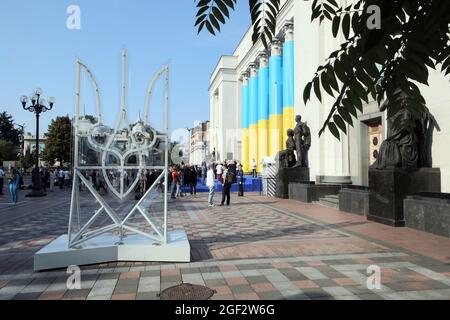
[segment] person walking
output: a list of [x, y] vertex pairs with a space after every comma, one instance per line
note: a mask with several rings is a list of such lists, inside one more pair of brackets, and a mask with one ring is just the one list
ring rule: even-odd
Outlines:
[[195, 197], [196, 197], [197, 191], [198, 170], [196, 166], [192, 166], [190, 172], [190, 177], [191, 195], [192, 195]]
[[216, 171], [217, 177], [219, 183], [222, 183], [222, 179], [224, 167], [222, 164], [223, 163], [219, 163], [216, 167]]
[[15, 204], [17, 204], [18, 200], [18, 192], [20, 181], [20, 176], [17, 170], [13, 168], [10, 176], [9, 179], [9, 190], [12, 198], [12, 202]]
[[206, 162], [203, 162], [201, 166], [201, 171], [202, 185], [205, 185], [206, 184], [206, 180], [208, 168], [207, 167]]
[[237, 171], [237, 175], [238, 191], [238, 195], [239, 197], [243, 197], [244, 195], [244, 183], [245, 181], [243, 169], [241, 165], [239, 165]]
[[209, 165], [208, 168], [206, 180], [206, 185], [209, 189], [209, 193], [208, 202], [209, 207], [213, 207], [214, 205], [213, 200], [215, 193], [215, 174], [213, 169], [211, 165]]
[[228, 165], [225, 165], [222, 180], [222, 201], [220, 205], [220, 206], [224, 206], [226, 200], [226, 206], [230, 206], [231, 195], [230, 194], [231, 189], [233, 180], [231, 171], [228, 170]]
[[253, 159], [252, 164], [252, 177], [255, 178], [257, 177], [257, 163], [255, 159]]
[[58, 173], [58, 179], [59, 187], [60, 189], [64, 189], [65, 174], [63, 169], [61, 167]]
[[49, 172], [49, 176], [50, 182], [49, 180], [50, 185], [49, 186], [50, 192], [53, 192], [54, 190], [55, 173], [56, 172], [52, 169], [51, 168]]
[[178, 174], [176, 168], [172, 168], [171, 173], [171, 178], [172, 184], [171, 189], [172, 187], [171, 194], [171, 199], [176, 199], [177, 190], [178, 178]]
[[4, 195], [3, 192], [3, 187], [4, 183], [5, 173], [2, 166], [1, 168], [0, 166], [0, 195]]

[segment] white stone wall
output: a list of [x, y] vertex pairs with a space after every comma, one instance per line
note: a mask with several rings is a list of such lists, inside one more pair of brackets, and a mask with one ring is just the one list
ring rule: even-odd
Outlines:
[[[381, 117], [384, 125], [387, 116], [379, 112], [377, 103], [373, 102], [364, 107], [364, 113], [360, 115], [353, 128], [349, 127], [349, 134], [342, 137], [340, 142], [327, 132], [319, 139], [318, 134], [334, 101], [324, 92], [321, 104], [314, 95], [306, 107], [303, 102], [303, 88], [313, 77], [318, 66], [324, 63], [329, 54], [339, 46], [344, 37], [334, 39], [331, 33], [331, 25], [326, 20], [320, 27], [317, 21], [311, 23], [311, 1], [286, 0], [279, 16], [279, 27], [288, 19], [294, 19], [295, 63], [295, 105], [296, 113], [301, 115], [311, 128], [312, 134], [312, 147], [310, 153], [311, 180], [315, 181], [317, 176], [350, 176], [354, 184], [368, 185], [368, 157], [366, 135], [367, 127], [363, 122], [372, 118]], [[240, 157], [240, 135], [236, 140], [235, 145], [224, 142], [223, 136], [226, 128], [222, 125], [224, 120], [231, 122], [238, 132], [241, 127], [241, 85], [239, 81], [240, 75], [247, 70], [250, 63], [256, 60], [263, 47], [261, 42], [254, 46], [251, 39], [252, 29], [250, 28], [231, 57], [222, 58], [212, 76], [210, 90], [211, 98], [214, 91], [219, 91], [218, 105], [211, 108], [211, 152], [215, 146], [220, 151], [222, 158], [226, 158], [226, 152], [233, 152]], [[442, 191], [450, 193], [450, 153], [448, 149], [450, 142], [450, 112], [448, 108], [450, 101], [449, 78], [444, 79], [442, 73], [430, 71], [430, 86], [421, 86], [428, 107], [437, 120], [441, 128], [441, 132], [435, 132], [433, 150], [434, 166], [442, 169]], [[225, 68], [235, 64], [234, 73]], [[383, 126], [384, 138], [387, 127]], [[352, 1], [342, 1], [348, 4]], [[218, 121], [217, 127], [214, 121]]]

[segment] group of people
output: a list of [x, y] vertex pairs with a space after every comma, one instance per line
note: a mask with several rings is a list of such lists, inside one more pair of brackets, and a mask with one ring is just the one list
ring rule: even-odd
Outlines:
[[[4, 195], [4, 186], [6, 181], [7, 183], [8, 190], [11, 196], [12, 202], [13, 204], [17, 204], [19, 200], [18, 192], [25, 189], [24, 180], [24, 174], [25, 170], [18, 168], [11, 168], [6, 172], [4, 168], [0, 166], [0, 196]], [[56, 184], [62, 189], [65, 187], [70, 187], [71, 183], [71, 175], [68, 169], [64, 168], [55, 169], [40, 167], [39, 170], [41, 181], [42, 190], [46, 193], [48, 188], [51, 191], [53, 191]]]
[[8, 173], [5, 172], [3, 167], [0, 167], [0, 196], [4, 195], [3, 191], [5, 180], [7, 180], [7, 183], [8, 189], [11, 195], [12, 201], [15, 204], [19, 203], [18, 202], [18, 191], [23, 184], [23, 174], [21, 170], [15, 168], [11, 168]]
[[197, 183], [199, 176], [199, 172], [203, 179], [203, 165], [201, 169], [197, 166], [186, 165], [185, 163], [181, 163], [181, 165], [177, 165], [170, 168], [171, 182], [171, 198], [175, 199], [178, 197], [184, 197], [183, 188], [188, 188], [191, 195], [196, 196], [197, 192]]
[[228, 205], [229, 207], [231, 200], [231, 189], [233, 184], [238, 184], [239, 188], [238, 196], [243, 197], [244, 195], [244, 185], [245, 179], [242, 165], [236, 161], [230, 161], [226, 162], [214, 162], [210, 164], [202, 163], [201, 166], [193, 166], [182, 163], [181, 165], [170, 167], [171, 181], [171, 198], [174, 199], [185, 196], [182, 189], [187, 187], [191, 195], [196, 196], [197, 182], [200, 177], [203, 185], [206, 185], [209, 189], [208, 205], [213, 208], [214, 204], [214, 198], [217, 184], [222, 184], [222, 199], [220, 206]]

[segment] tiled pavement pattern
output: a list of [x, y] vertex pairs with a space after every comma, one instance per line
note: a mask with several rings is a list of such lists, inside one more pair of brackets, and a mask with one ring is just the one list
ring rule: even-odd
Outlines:
[[[252, 194], [243, 199], [233, 196], [233, 205], [229, 208], [206, 209], [204, 197], [179, 199], [171, 204], [171, 228], [185, 227], [191, 241], [193, 263], [183, 264], [129, 263], [110, 263], [82, 268], [82, 290], [68, 290], [66, 283], [68, 275], [62, 270], [38, 273], [32, 273], [32, 254], [65, 231], [68, 217], [69, 194], [58, 190], [47, 198], [28, 200], [14, 208], [6, 204], [7, 199], [0, 197], [0, 299], [158, 299], [160, 291], [183, 282], [205, 285], [217, 291], [213, 299], [229, 300], [262, 299], [433, 299], [450, 299], [450, 240], [407, 229], [393, 229], [366, 221], [360, 217], [314, 205], [307, 205], [287, 200], [269, 199]], [[378, 265], [383, 273], [381, 290], [369, 290], [366, 284], [369, 265]]]

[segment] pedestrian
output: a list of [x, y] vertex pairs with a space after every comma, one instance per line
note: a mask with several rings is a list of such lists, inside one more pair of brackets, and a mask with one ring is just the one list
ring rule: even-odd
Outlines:
[[176, 199], [177, 190], [178, 178], [178, 174], [176, 168], [171, 168], [171, 179], [172, 183], [171, 188], [172, 188], [171, 193], [171, 197], [172, 199]]
[[182, 188], [184, 181], [184, 176], [181, 168], [178, 167], [177, 170], [176, 190], [176, 197], [183, 197]]
[[191, 167], [190, 176], [191, 196], [192, 194], [196, 198], [197, 190], [198, 170], [196, 166]]
[[224, 167], [222, 164], [223, 163], [219, 163], [216, 167], [217, 178], [219, 183], [222, 183], [222, 178]]
[[17, 204], [18, 200], [18, 192], [20, 181], [20, 175], [17, 170], [13, 168], [10, 175], [9, 180], [9, 190], [14, 204]]
[[208, 169], [206, 163], [207, 162], [203, 162], [201, 166], [201, 171], [202, 185], [205, 185], [206, 181], [207, 173]]
[[3, 187], [4, 183], [5, 173], [2, 166], [1, 168], [0, 166], [0, 195], [4, 195], [3, 192]]
[[58, 181], [59, 187], [60, 189], [64, 189], [65, 173], [63, 169], [61, 167], [58, 174]]
[[215, 193], [215, 174], [213, 169], [211, 165], [209, 165], [208, 168], [206, 181], [206, 185], [209, 189], [209, 193], [208, 202], [209, 207], [213, 207], [214, 205], [213, 200]]
[[70, 188], [70, 178], [71, 180], [69, 169], [68, 171], [68, 167], [64, 172], [64, 182], [66, 187], [67, 185], [67, 188]]
[[252, 177], [255, 178], [257, 177], [257, 163], [255, 159], [253, 159], [252, 164]]
[[228, 169], [228, 165], [225, 164], [223, 173], [222, 182], [222, 201], [220, 205], [220, 206], [224, 206], [226, 200], [226, 206], [230, 206], [231, 195], [230, 194], [233, 179], [232, 175], [234, 175]]
[[50, 182], [49, 180], [50, 185], [49, 186], [50, 192], [53, 192], [54, 190], [54, 183], [56, 176], [55, 178], [55, 173], [54, 169], [51, 169], [49, 172], [49, 176]]
[[237, 175], [237, 180], [239, 191], [238, 190], [238, 195], [239, 197], [243, 197], [244, 195], [244, 185], [245, 181], [243, 169], [241, 165], [238, 166]]

